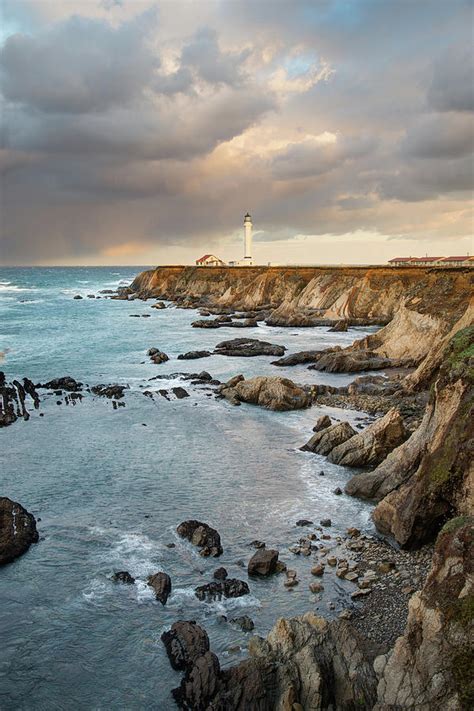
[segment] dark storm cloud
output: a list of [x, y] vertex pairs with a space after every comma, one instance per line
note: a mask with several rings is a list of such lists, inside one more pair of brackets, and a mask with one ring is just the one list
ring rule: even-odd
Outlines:
[[116, 28], [104, 21], [75, 16], [37, 37], [19, 34], [8, 37], [0, 54], [2, 91], [6, 99], [43, 112], [60, 113], [87, 113], [129, 104], [141, 96], [145, 88], [150, 82], [159, 63], [146, 42], [156, 25], [158, 13], [150, 11]]
[[474, 83], [472, 45], [468, 48], [452, 47], [447, 51], [435, 62], [432, 82], [428, 92], [428, 100], [432, 107], [439, 111], [474, 112]]

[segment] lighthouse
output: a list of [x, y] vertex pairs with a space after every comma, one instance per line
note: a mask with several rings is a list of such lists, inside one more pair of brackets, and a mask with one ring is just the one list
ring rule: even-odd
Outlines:
[[253, 264], [252, 255], [252, 226], [253, 228], [251, 217], [249, 213], [247, 213], [244, 218], [244, 263], [251, 265]]

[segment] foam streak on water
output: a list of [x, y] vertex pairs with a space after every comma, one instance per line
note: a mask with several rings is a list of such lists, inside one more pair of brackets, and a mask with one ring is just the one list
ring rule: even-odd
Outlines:
[[[350, 525], [370, 527], [368, 505], [331, 492], [347, 480], [349, 471], [298, 449], [309, 437], [314, 420], [324, 411], [342, 419], [349, 413], [321, 408], [291, 413], [274, 413], [249, 406], [235, 408], [184, 382], [191, 396], [182, 401], [143, 397], [142, 391], [184, 385], [179, 379], [151, 380], [155, 375], [206, 370], [222, 381], [233, 375], [280, 374], [302, 382], [347, 383], [352, 377], [309, 372], [304, 366], [282, 370], [270, 365], [271, 358], [238, 359], [215, 356], [197, 361], [177, 361], [178, 354], [190, 350], [212, 350], [219, 341], [243, 335], [227, 328], [211, 331], [190, 328], [197, 312], [172, 308], [161, 311], [150, 308], [151, 303], [71, 298], [130, 283], [138, 270], [117, 267], [64, 269], [0, 269], [0, 351], [7, 353], [2, 366], [9, 378], [28, 376], [36, 382], [68, 374], [88, 384], [120, 382], [131, 385], [125, 396], [126, 407], [114, 411], [110, 401], [88, 397], [74, 407], [56, 404], [56, 396], [46, 397], [31, 419], [0, 431], [0, 494], [13, 498], [39, 517], [40, 543], [13, 564], [0, 569], [0, 709], [173, 709], [170, 692], [180, 677], [170, 669], [159, 637], [176, 619], [194, 619], [204, 625], [223, 664], [233, 664], [245, 655], [247, 635], [221, 619], [247, 614], [255, 620], [257, 634], [264, 635], [279, 616], [299, 614], [318, 605], [327, 614], [329, 601], [345, 605], [345, 581], [328, 582], [320, 604], [309, 591], [311, 560], [296, 558], [287, 549], [302, 533], [294, 525], [297, 518], [331, 518], [335, 535]], [[299, 572], [300, 586], [290, 593], [284, 588], [282, 577], [250, 581], [251, 595], [239, 599], [200, 603], [193, 594], [195, 587], [211, 580], [214, 569], [224, 564], [230, 576], [247, 580], [245, 565], [253, 551], [247, 544], [257, 538], [281, 550], [281, 558]], [[372, 329], [350, 329], [348, 333], [332, 334], [325, 329], [275, 329], [259, 326], [244, 333], [288, 346], [288, 352], [336, 344], [347, 345]], [[218, 560], [203, 559], [192, 545], [176, 537], [176, 525], [187, 518], [203, 519], [220, 530], [225, 554]], [[173, 590], [166, 608], [156, 601], [147, 583], [148, 574], [164, 570], [172, 577]], [[152, 345], [166, 351], [171, 361], [161, 365], [151, 363], [145, 353]], [[134, 586], [112, 584], [110, 577], [116, 570], [127, 570], [137, 579]], [[150, 314], [151, 318], [129, 318], [136, 314]]]

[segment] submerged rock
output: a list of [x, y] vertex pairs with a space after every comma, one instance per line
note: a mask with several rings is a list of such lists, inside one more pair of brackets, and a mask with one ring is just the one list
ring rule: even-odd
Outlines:
[[272, 365], [284, 367], [285, 366], [291, 366], [308, 363], [314, 363], [320, 358], [324, 351], [320, 350], [310, 350], [306, 351], [303, 351], [288, 355], [278, 360], [271, 363]]
[[252, 619], [248, 615], [244, 615], [239, 617], [231, 619], [230, 623], [235, 625], [239, 627], [242, 631], [249, 632], [254, 630], [255, 625]]
[[385, 416], [376, 421], [359, 433], [332, 449], [328, 456], [329, 460], [341, 466], [356, 466], [376, 465], [382, 462], [390, 452], [400, 445], [407, 438], [403, 420], [397, 408], [391, 408]]
[[169, 575], [163, 572], [159, 572], [148, 577], [147, 585], [152, 587], [156, 595], [156, 599], [165, 605], [169, 596], [171, 592], [171, 580]]
[[31, 544], [38, 542], [39, 536], [36, 527], [35, 517], [19, 504], [6, 497], [0, 497], [0, 566], [11, 562], [16, 558], [24, 554], [29, 548]]
[[181, 523], [177, 528], [177, 532], [180, 537], [185, 538], [198, 547], [202, 549], [200, 554], [206, 557], [208, 556], [217, 557], [223, 553], [219, 532], [207, 524], [196, 520], [188, 520]]
[[172, 388], [172, 392], [173, 392], [177, 399], [183, 399], [189, 397], [190, 397], [189, 393], [183, 388], [179, 386]]
[[112, 577], [113, 581], [125, 584], [134, 584], [135, 580], [128, 571], [118, 571], [120, 572], [115, 572]]
[[248, 357], [266, 355], [274, 355], [279, 356], [283, 355], [285, 351], [285, 347], [256, 339], [248, 338], [239, 338], [221, 342], [215, 346], [215, 353], [220, 355], [244, 357]]
[[273, 549], [262, 548], [257, 550], [248, 563], [248, 574], [251, 576], [267, 576], [277, 572], [277, 567], [279, 552]]
[[101, 397], [106, 397], [110, 399], [120, 399], [124, 397], [124, 393], [125, 389], [128, 389], [128, 386], [123, 386], [116, 384], [107, 385], [99, 384], [91, 388], [92, 393]]
[[183, 354], [178, 355], [178, 360], [188, 360], [205, 358], [210, 356], [212, 352], [204, 350], [199, 351], [190, 351]]

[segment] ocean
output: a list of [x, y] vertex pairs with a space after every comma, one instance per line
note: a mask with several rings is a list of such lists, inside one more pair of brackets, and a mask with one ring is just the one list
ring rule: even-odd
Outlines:
[[[31, 411], [31, 418], [0, 430], [0, 494], [19, 502], [37, 517], [40, 542], [13, 563], [0, 569], [0, 709], [26, 710], [175, 709], [170, 692], [182, 676], [171, 669], [159, 636], [177, 619], [197, 620], [208, 631], [212, 649], [225, 667], [245, 658], [249, 635], [225, 620], [247, 613], [255, 622], [254, 634], [264, 636], [279, 617], [297, 615], [311, 609], [331, 618], [347, 606], [352, 584], [332, 576], [320, 597], [309, 592], [311, 559], [293, 555], [288, 549], [303, 533], [294, 523], [301, 518], [332, 520], [331, 535], [336, 536], [352, 525], [371, 532], [370, 505], [332, 492], [338, 486], [342, 487], [353, 472], [298, 448], [309, 439], [315, 420], [323, 413], [355, 423], [360, 413], [317, 407], [298, 412], [278, 413], [247, 405], [235, 407], [178, 378], [175, 373], [207, 371], [221, 381], [236, 375], [282, 374], [299, 383], [347, 384], [354, 376], [319, 373], [302, 366], [280, 370], [270, 364], [272, 357], [233, 358], [216, 355], [198, 361], [177, 361], [178, 354], [191, 350], [211, 350], [220, 341], [245, 335], [285, 345], [289, 352], [348, 344], [376, 329], [351, 327], [347, 333], [329, 333], [327, 328], [272, 328], [261, 324], [256, 328], [207, 330], [190, 328], [198, 312], [173, 308], [154, 310], [151, 302], [88, 299], [86, 295], [130, 284], [141, 267], [76, 268], [0, 268], [0, 352], [7, 352], [0, 367], [9, 379], [27, 376], [37, 383], [68, 374], [90, 386], [100, 383], [126, 384], [125, 407], [114, 409], [110, 400], [87, 395], [75, 407], [46, 392], [39, 411]], [[280, 550], [280, 558], [299, 573], [300, 585], [288, 591], [281, 576], [250, 581], [250, 596], [204, 604], [194, 596], [194, 588], [212, 580], [212, 572], [223, 564], [231, 576], [247, 581], [246, 564], [254, 551], [248, 544], [257, 538]], [[175, 534], [177, 524], [193, 517], [205, 521], [220, 531], [224, 553], [219, 559], [203, 559], [195, 548]], [[162, 569], [171, 576], [173, 590], [164, 608], [146, 584], [147, 576]], [[184, 386], [191, 396], [182, 400], [144, 397], [143, 390]], [[126, 569], [137, 579], [132, 587], [111, 582], [111, 574]], [[171, 360], [157, 366], [145, 354], [152, 346], [166, 352]], [[130, 314], [150, 314], [150, 318], [130, 318]], [[169, 377], [152, 382], [156, 374]]]

